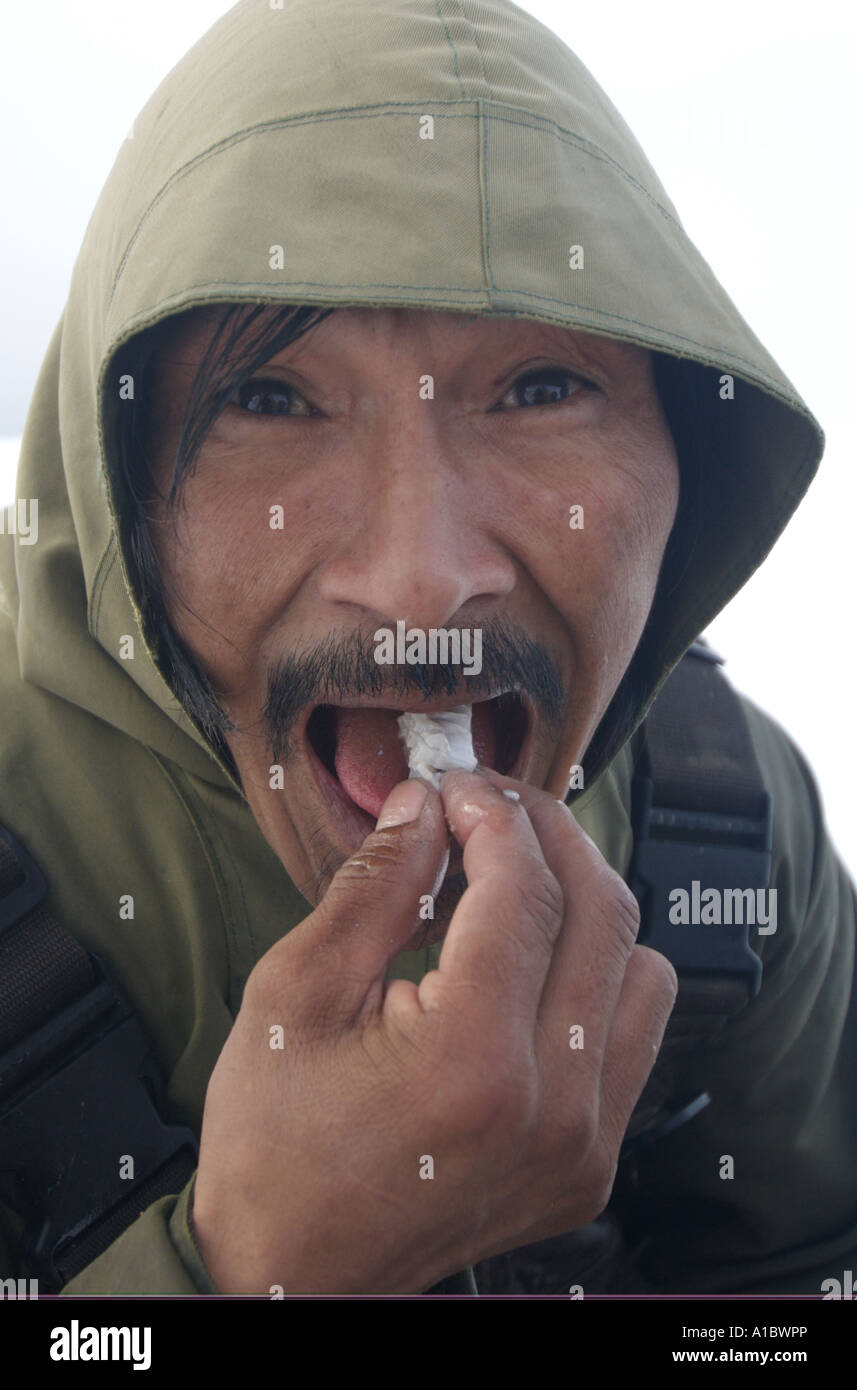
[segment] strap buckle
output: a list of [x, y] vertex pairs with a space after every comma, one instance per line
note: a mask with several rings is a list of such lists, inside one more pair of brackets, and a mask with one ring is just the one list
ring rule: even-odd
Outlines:
[[[653, 783], [650, 777], [637, 776], [634, 782], [636, 839], [629, 882], [640, 904], [643, 924], [639, 941], [665, 954], [678, 972], [715, 973], [744, 979], [750, 1000], [758, 994], [761, 985], [762, 961], [749, 945], [749, 928], [757, 922], [758, 889], [766, 889], [770, 878], [772, 834], [772, 806], [770, 794], [765, 793], [761, 815], [754, 817], [653, 806]], [[752, 890], [752, 905], [747, 897], [748, 890]]]

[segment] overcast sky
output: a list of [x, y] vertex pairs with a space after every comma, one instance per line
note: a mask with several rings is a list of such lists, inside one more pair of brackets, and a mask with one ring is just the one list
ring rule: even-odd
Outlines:
[[[602, 0], [575, 6], [567, 0], [533, 0], [522, 6], [558, 32], [596, 76], [636, 134], [698, 246], [748, 322], [797, 387], [828, 433], [828, 449], [818, 479], [774, 553], [708, 632], [735, 684], [782, 722], [807, 755], [818, 777], [832, 832], [853, 873], [857, 872], [854, 733], [856, 509], [854, 437], [857, 222], [854, 203], [857, 7], [838, 0], [721, 0], [714, 6], [691, 0]], [[14, 457], [38, 368], [65, 300], [70, 272], [92, 207], [131, 121], [161, 79], [198, 37], [231, 6], [212, 0], [149, 0], [133, 7], [113, 0], [42, 0], [37, 4], [5, 2], [0, 29], [0, 125], [7, 212], [0, 233], [0, 277], [4, 307], [0, 383], [0, 502], [14, 496]]]

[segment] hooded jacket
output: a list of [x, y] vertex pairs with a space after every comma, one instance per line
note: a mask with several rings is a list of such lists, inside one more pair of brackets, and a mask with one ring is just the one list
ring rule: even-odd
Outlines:
[[[805, 492], [821, 456], [822, 434], [800, 397], [744, 322], [682, 229], [677, 213], [626, 125], [577, 59], [531, 16], [501, 0], [243, 0], [166, 77], [125, 140], [86, 233], [63, 312], [36, 385], [23, 442], [16, 497], [38, 500], [38, 543], [7, 534], [0, 549], [2, 676], [0, 818], [43, 867], [55, 917], [112, 967], [154, 1042], [166, 1084], [167, 1119], [200, 1130], [206, 1085], [240, 1004], [243, 984], [257, 960], [311, 909], [263, 837], [233, 776], [171, 690], [147, 641], [122, 542], [127, 505], [117, 458], [117, 354], [141, 331], [190, 307], [219, 303], [393, 306], [524, 317], [635, 343], [667, 356], [679, 384], [719, 402], [680, 459], [683, 490], [696, 490], [695, 535], [678, 535], [680, 567], [663, 575], [638, 655], [637, 724], [681, 654], [761, 562]], [[751, 734], [774, 802], [773, 884], [779, 889], [779, 931], [763, 942], [763, 991], [694, 1066], [693, 1086], [710, 1090], [714, 1103], [660, 1153], [642, 1192], [650, 1213], [648, 1277], [663, 1291], [819, 1291], [821, 1278], [841, 1272], [857, 1250], [857, 1106], [846, 1078], [848, 1029], [853, 1057], [854, 898], [827, 840], [811, 775], [783, 733], [748, 704]], [[66, 1289], [66, 1293], [214, 1292], [188, 1224], [192, 1187], [159, 1199]], [[633, 847], [628, 796], [634, 749], [628, 741], [606, 767], [593, 766], [575, 813], [615, 869], [626, 875]], [[0, 1275], [16, 1273], [21, 1221], [6, 1207], [0, 1225]], [[399, 956], [394, 973], [417, 979], [436, 961], [437, 947]], [[720, 1155], [735, 1155], [736, 1179], [720, 1179]], [[120, 918], [120, 898], [133, 895], [134, 921]], [[734, 379], [734, 400], [720, 401], [722, 376]], [[272, 269], [271, 244], [285, 247], [282, 268]]]

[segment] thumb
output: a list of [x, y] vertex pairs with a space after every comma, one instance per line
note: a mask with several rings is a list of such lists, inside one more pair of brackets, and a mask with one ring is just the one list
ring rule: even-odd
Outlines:
[[306, 953], [304, 998], [309, 1009], [319, 1010], [328, 1028], [334, 1015], [343, 1022], [354, 1019], [371, 1002], [370, 995], [376, 992], [380, 1004], [384, 976], [392, 960], [419, 928], [421, 899], [437, 893], [448, 861], [449, 835], [441, 798], [428, 782], [416, 778], [396, 784], [384, 803], [376, 827], [336, 873], [316, 910], [289, 935], [293, 944]]

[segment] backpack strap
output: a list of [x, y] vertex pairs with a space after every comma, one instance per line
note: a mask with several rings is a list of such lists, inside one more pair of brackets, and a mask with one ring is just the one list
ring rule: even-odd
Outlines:
[[[632, 784], [632, 818], [635, 844], [629, 882], [641, 906], [640, 942], [664, 953], [676, 969], [680, 988], [659, 1057], [628, 1134], [633, 1141], [644, 1128], [646, 1140], [662, 1137], [708, 1104], [707, 1094], [677, 1099], [653, 1122], [672, 1089], [674, 1064], [692, 1048], [712, 1037], [760, 991], [763, 964], [750, 945], [746, 890], [765, 889], [771, 876], [772, 802], [763, 780], [740, 699], [719, 669], [723, 661], [704, 642], [693, 643], [662, 689], [643, 724], [641, 754]], [[723, 907], [727, 890], [740, 890], [741, 921], [715, 923], [674, 921], [677, 889], [687, 894], [686, 903], [698, 908], [702, 893], [714, 888]]]
[[38, 1277], [44, 1292], [57, 1291], [101, 1253], [159, 1196], [181, 1191], [196, 1167], [197, 1142], [189, 1128], [164, 1124], [158, 1112], [163, 1090], [154, 1056], [139, 1021], [98, 956], [86, 951], [43, 904], [48, 887], [37, 864], [12, 833], [0, 826], [0, 1198], [23, 1217], [27, 1234], [21, 1260], [26, 1273]]

